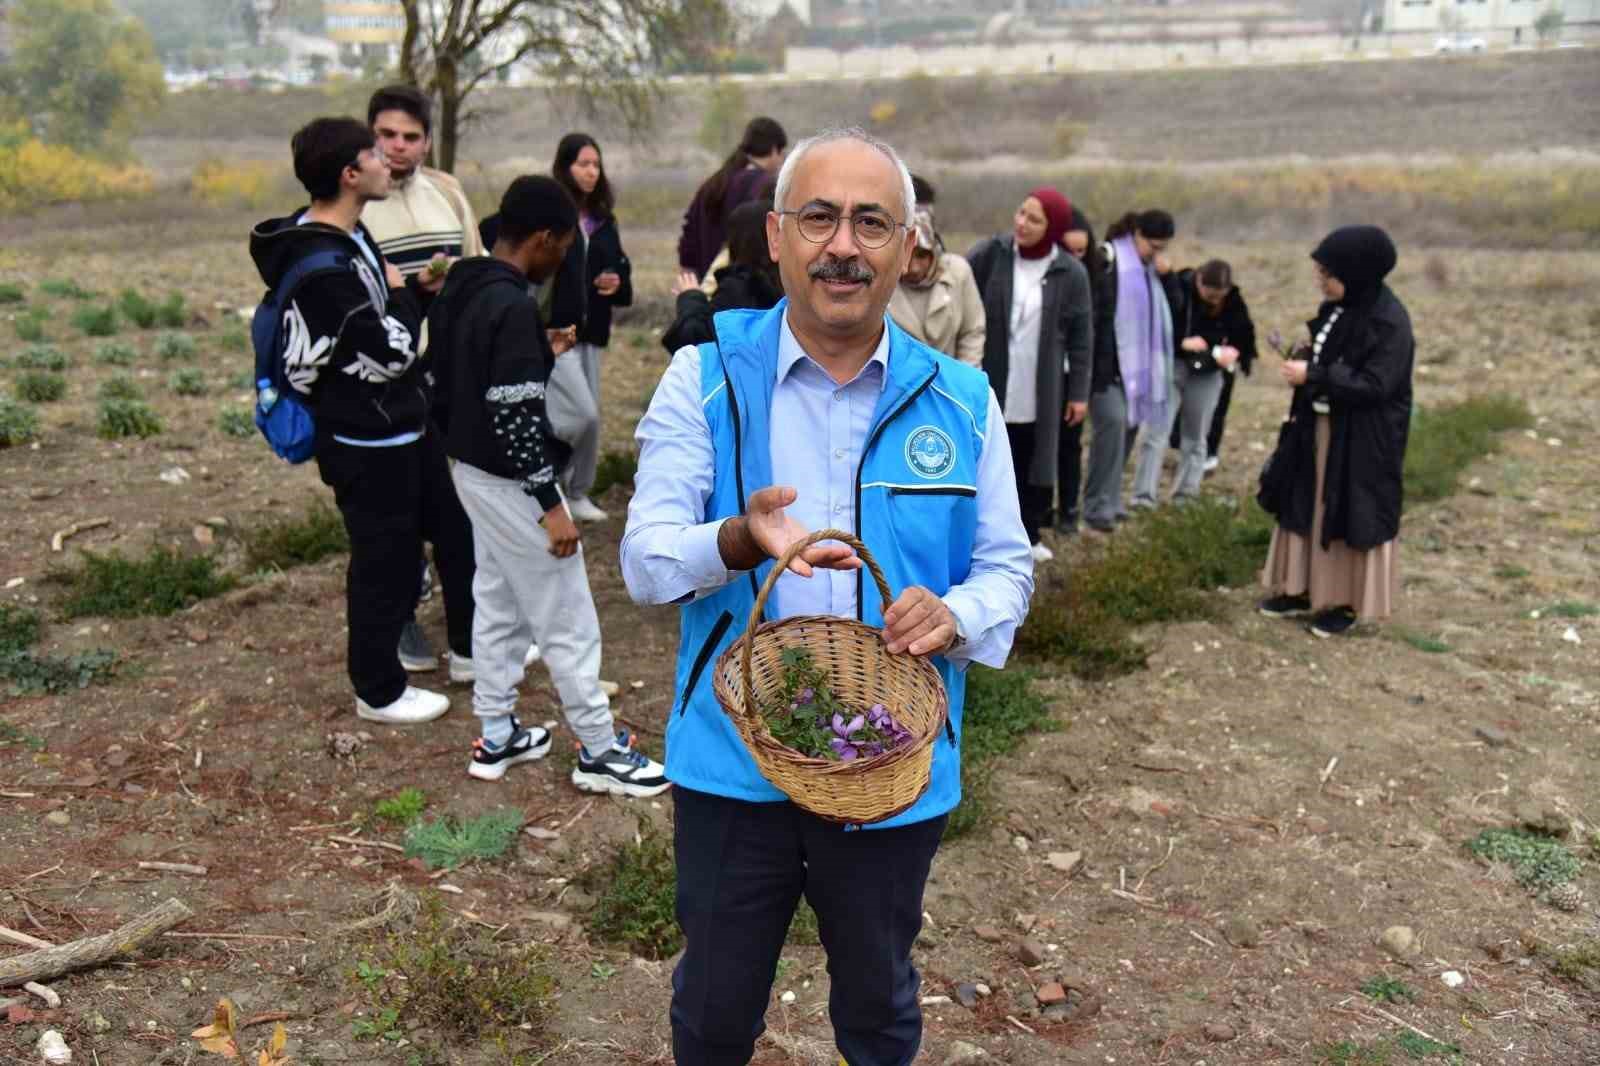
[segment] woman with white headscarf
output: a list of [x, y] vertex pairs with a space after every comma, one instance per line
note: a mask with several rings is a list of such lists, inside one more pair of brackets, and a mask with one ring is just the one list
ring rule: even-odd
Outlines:
[[917, 242], [889, 306], [889, 314], [899, 326], [920, 341], [968, 365], [981, 368], [986, 334], [984, 305], [966, 258], [946, 251], [936, 231], [931, 209], [919, 207], [914, 213], [912, 225]]

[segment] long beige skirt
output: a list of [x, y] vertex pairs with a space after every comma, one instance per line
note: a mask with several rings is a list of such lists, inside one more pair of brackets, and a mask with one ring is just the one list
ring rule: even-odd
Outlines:
[[1314, 611], [1343, 606], [1352, 608], [1361, 620], [1381, 620], [1389, 617], [1399, 590], [1397, 538], [1364, 552], [1351, 549], [1341, 540], [1334, 540], [1326, 550], [1320, 546], [1324, 518], [1323, 485], [1331, 434], [1330, 416], [1318, 414], [1316, 424], [1316, 488], [1313, 521], [1309, 538], [1278, 528], [1274, 531], [1262, 577], [1262, 585], [1273, 593], [1293, 596], [1308, 595]]

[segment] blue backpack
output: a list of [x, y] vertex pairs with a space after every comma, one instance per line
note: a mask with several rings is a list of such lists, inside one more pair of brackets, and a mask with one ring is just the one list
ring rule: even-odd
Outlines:
[[328, 249], [312, 252], [294, 263], [274, 288], [266, 293], [253, 315], [251, 333], [255, 364], [254, 374], [257, 398], [254, 410], [255, 424], [275, 453], [291, 464], [303, 463], [313, 456], [315, 445], [315, 426], [310, 412], [287, 381], [284, 359], [284, 316], [299, 285], [311, 274], [341, 268], [349, 258], [349, 253]]

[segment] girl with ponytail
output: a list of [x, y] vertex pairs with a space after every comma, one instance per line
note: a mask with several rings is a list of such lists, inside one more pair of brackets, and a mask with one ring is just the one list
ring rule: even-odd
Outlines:
[[783, 161], [788, 142], [784, 129], [775, 119], [757, 116], [748, 123], [738, 145], [724, 161], [720, 168], [701, 184], [686, 212], [678, 246], [679, 267], [704, 277], [725, 244], [728, 215], [742, 203], [770, 195], [771, 186]]

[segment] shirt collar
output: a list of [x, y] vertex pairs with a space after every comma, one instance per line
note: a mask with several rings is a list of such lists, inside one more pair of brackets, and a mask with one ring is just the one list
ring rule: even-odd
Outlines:
[[[797, 363], [804, 359], [825, 375], [826, 371], [806, 353], [792, 331], [786, 308], [781, 322], [776, 373], [776, 380], [779, 384], [786, 379]], [[886, 316], [885, 326], [878, 345], [873, 354], [854, 380], [859, 380], [870, 373], [876, 373], [878, 387], [881, 392], [887, 381], [890, 332]], [[878, 369], [873, 369], [875, 363]]]

